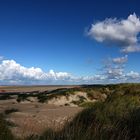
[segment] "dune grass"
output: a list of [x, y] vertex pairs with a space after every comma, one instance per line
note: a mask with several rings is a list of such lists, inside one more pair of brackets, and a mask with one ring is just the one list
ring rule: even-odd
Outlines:
[[[89, 103], [89, 105], [72, 120], [67, 122], [66, 123], [63, 129], [59, 131], [55, 131], [50, 129], [46, 130], [41, 136], [35, 137], [30, 138], [30, 139], [35, 140], [133, 140], [138, 140], [140, 137], [140, 102], [139, 85], [133, 85], [127, 84], [129, 85], [122, 85], [114, 86], [112, 94], [103, 102]], [[118, 94], [115, 90], [119, 91]]]
[[16, 139], [13, 135], [8, 127], [7, 121], [4, 120], [4, 117], [1, 113], [0, 115], [0, 140], [16, 140]]
[[[63, 128], [55, 130], [49, 129], [48, 129], [40, 135], [32, 135], [27, 138], [24, 138], [24, 140], [139, 140], [140, 136], [140, 84], [121, 84], [117, 85], [109, 85], [101, 87], [101, 86], [95, 88], [98, 92], [102, 92], [101, 94], [105, 93], [105, 92], [109, 91], [107, 99], [103, 101], [101, 100], [97, 102], [93, 103], [89, 102], [83, 103], [83, 106], [86, 108], [78, 114], [71, 120], [66, 121], [66, 122]], [[0, 140], [1, 140], [1, 136], [4, 136], [4, 134], [9, 134], [5, 136], [5, 138], [9, 138], [9, 136], [14, 139], [10, 131], [9, 130], [4, 123], [0, 123], [1, 127], [6, 127], [5, 129], [0, 129], [2, 130], [6, 130], [6, 133], [2, 133], [0, 136]], [[88, 87], [88, 89], [80, 89], [85, 91], [86, 90], [91, 92], [94, 88], [94, 87]], [[7, 140], [9, 139], [5, 139], [3, 140]]]

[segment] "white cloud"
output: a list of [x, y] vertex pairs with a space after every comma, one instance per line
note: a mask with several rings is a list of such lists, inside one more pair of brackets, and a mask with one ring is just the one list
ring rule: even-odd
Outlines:
[[114, 66], [114, 64], [105, 66], [103, 72], [100, 74], [95, 74], [91, 76], [84, 76], [80, 77], [74, 76], [66, 72], [56, 72], [53, 70], [48, 71], [50, 72], [44, 72], [42, 69], [33, 67], [29, 68], [23, 66], [17, 63], [16, 61], [12, 60], [2, 60], [0, 64], [0, 84], [87, 84], [104, 83], [111, 82], [109, 81], [115, 80], [115, 82], [119, 82], [123, 81], [127, 82], [128, 79], [129, 81], [133, 79], [133, 82], [135, 82], [135, 80], [140, 81], [140, 73], [132, 71], [129, 71], [131, 72], [125, 74], [123, 67], [119, 65], [118, 64]]
[[102, 72], [102, 75], [105, 75], [105, 80], [109, 81], [112, 80], [117, 80], [121, 81], [119, 80], [124, 80], [125, 76], [124, 65], [127, 61], [127, 55], [123, 57], [113, 58], [113, 59], [111, 58], [107, 59], [104, 64], [102, 70], [101, 68]]
[[90, 76], [78, 77], [72, 75], [66, 72], [56, 72], [53, 70], [48, 71], [50, 72], [44, 72], [42, 69], [38, 68], [31, 67], [29, 68], [23, 66], [17, 63], [16, 61], [12, 60], [3, 60], [0, 65], [0, 84], [74, 84], [91, 83], [96, 83], [94, 82], [103, 80], [103, 76], [99, 75]]
[[126, 55], [122, 57], [113, 58], [113, 60], [112, 58], [113, 63], [118, 64], [123, 64], [127, 62], [128, 60], [128, 56]]
[[113, 83], [117, 82], [115, 83], [122, 82], [140, 82], [140, 74], [139, 72], [129, 71], [131, 72], [126, 72], [125, 69], [125, 65], [124, 65], [127, 61], [128, 57], [127, 59], [128, 56], [126, 54], [125, 56], [111, 59], [107, 59], [104, 64], [103, 68], [100, 70], [102, 70], [102, 74], [100, 75], [103, 75], [105, 78], [102, 80], [103, 84], [105, 82], [110, 83], [114, 82]]
[[92, 24], [92, 26], [88, 32], [88, 35], [99, 42], [105, 42], [117, 46], [121, 47], [121, 51], [128, 53], [131, 52], [138, 52], [140, 51], [140, 47], [138, 41], [139, 43], [138, 36], [140, 32], [140, 18], [136, 16], [135, 12], [134, 14], [130, 15], [129, 15], [127, 19], [123, 19], [119, 20], [115, 18], [114, 19], [110, 18], [108, 18], [103, 21], [98, 22], [94, 24]]
[[108, 67], [105, 71], [104, 75], [106, 75], [106, 79], [109, 80], [113, 80], [114, 78], [114, 80], [118, 79], [122, 79], [124, 76], [124, 69], [121, 67], [116, 67], [118, 66], [115, 67], [112, 66]]
[[130, 71], [130, 72], [126, 74], [127, 79], [140, 79], [140, 73], [132, 71]]
[[125, 53], [132, 52], [140, 52], [140, 45], [133, 45], [125, 47], [120, 51]]
[[14, 61], [15, 60], [3, 60], [1, 64], [0, 65], [0, 82], [4, 82], [6, 81], [8, 83], [15, 83], [20, 84], [20, 82], [24, 84], [29, 83], [27, 82], [33, 83], [31, 82], [44, 81], [50, 81], [65, 80], [70, 78], [72, 76], [69, 73], [65, 72], [55, 72], [52, 70], [51, 70], [47, 73], [43, 71], [43, 70], [39, 68], [35, 68], [33, 67], [29, 68], [22, 66]]
[[106, 78], [106, 76], [104, 75], [96, 74], [92, 76], [84, 76], [80, 77], [74, 76], [66, 72], [56, 72], [53, 70], [48, 71], [50, 72], [44, 72], [42, 69], [38, 68], [33, 68], [35, 67], [28, 68], [21, 65], [16, 62], [17, 61], [11, 60], [3, 60], [0, 65], [0, 84], [81, 84], [88, 83], [86, 84], [97, 83], [102, 83]]

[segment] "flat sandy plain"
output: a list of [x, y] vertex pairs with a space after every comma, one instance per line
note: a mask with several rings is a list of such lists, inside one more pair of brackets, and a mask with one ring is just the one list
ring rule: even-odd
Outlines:
[[[66, 121], [71, 118], [80, 111], [83, 109], [79, 107], [61, 106], [50, 105], [46, 103], [40, 103], [36, 101], [32, 102], [25, 102], [19, 103], [14, 99], [8, 99], [6, 100], [0, 100], [0, 113], [4, 113], [5, 110], [9, 110], [13, 108], [19, 110], [16, 112], [14, 112], [6, 115], [6, 120], [8, 120], [10, 122], [14, 123], [14, 125], [11, 129], [14, 135], [18, 136], [19, 137], [25, 137], [32, 134], [40, 134], [48, 128], [52, 128], [52, 129], [61, 127], [64, 123]], [[1, 92], [6, 92], [3, 94], [6, 94], [8, 92], [22, 92], [47, 91], [53, 90], [61, 88], [72, 88], [76, 86], [1, 86], [0, 89]]]
[[34, 85], [35, 86], [0, 86], [0, 92], [26, 92], [41, 91], [47, 91], [63, 88], [71, 88], [76, 87], [78, 86], [70, 85], [48, 85], [50, 86], [42, 85], [38, 86]]

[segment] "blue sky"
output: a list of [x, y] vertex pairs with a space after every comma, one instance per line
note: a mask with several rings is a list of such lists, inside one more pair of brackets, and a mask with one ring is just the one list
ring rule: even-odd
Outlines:
[[[87, 83], [89, 84], [100, 83], [133, 82], [140, 82], [140, 69], [139, 65], [140, 55], [139, 35], [140, 31], [139, 20], [140, 12], [139, 8], [140, 2], [137, 0], [132, 1], [128, 0], [61, 0], [1, 0], [0, 3], [0, 75], [0, 84], [83, 84]], [[113, 26], [114, 30], [110, 30]], [[128, 28], [127, 24], [131, 25]], [[135, 23], [133, 25], [133, 19]], [[124, 22], [128, 22], [125, 25]]]

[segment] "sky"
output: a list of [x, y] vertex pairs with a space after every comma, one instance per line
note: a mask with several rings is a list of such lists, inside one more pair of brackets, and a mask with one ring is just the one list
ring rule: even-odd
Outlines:
[[140, 56], [140, 8], [139, 10], [140, 0], [62, 0], [0, 0], [0, 85], [24, 85], [28, 84], [35, 85], [39, 84], [43, 85], [66, 84], [104, 84], [111, 83], [134, 82], [140, 82], [140, 68], [139, 64]]

